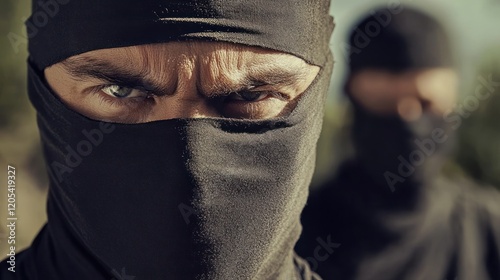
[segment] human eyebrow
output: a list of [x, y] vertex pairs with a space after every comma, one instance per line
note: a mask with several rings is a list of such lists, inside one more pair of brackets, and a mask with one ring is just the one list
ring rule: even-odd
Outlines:
[[[305, 70], [301, 69], [268, 68], [264, 69], [258, 69], [249, 72], [241, 79], [233, 84], [224, 83], [220, 83], [213, 86], [210, 91], [205, 93], [208, 97], [217, 97], [239, 92], [250, 91], [257, 91], [261, 88], [268, 87], [274, 87], [277, 92], [281, 88], [292, 87], [298, 84], [299, 82], [307, 77]], [[286, 99], [291, 98], [286, 93], [282, 96]]]
[[84, 80], [88, 78], [93, 78], [106, 81], [111, 84], [115, 84], [124, 87], [128, 87], [149, 92], [153, 92], [159, 94], [166, 92], [165, 89], [146, 79], [144, 74], [139, 72], [135, 73], [127, 69], [115, 65], [107, 61], [94, 59], [71, 58], [62, 62], [63, 67], [65, 68], [72, 77], [78, 80]]
[[288, 69], [280, 68], [271, 68], [269, 69], [259, 69], [250, 73], [248, 77], [248, 83], [254, 86], [262, 85], [291, 86], [295, 85], [299, 82], [307, 77], [307, 74], [305, 70], [301, 68], [292, 68]]

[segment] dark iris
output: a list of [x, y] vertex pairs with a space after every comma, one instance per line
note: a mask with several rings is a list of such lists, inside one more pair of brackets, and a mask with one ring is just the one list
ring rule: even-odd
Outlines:
[[240, 96], [243, 100], [248, 101], [254, 101], [258, 100], [261, 96], [263, 94], [259, 93], [251, 92], [247, 91], [249, 92], [243, 92], [239, 93]]

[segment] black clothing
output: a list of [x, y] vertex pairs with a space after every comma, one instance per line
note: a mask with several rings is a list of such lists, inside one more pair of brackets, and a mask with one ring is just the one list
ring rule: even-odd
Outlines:
[[[312, 267], [325, 280], [335, 279], [350, 280], [414, 280], [418, 279], [433, 280], [455, 279], [460, 280], [500, 280], [500, 194], [493, 189], [475, 187], [469, 182], [463, 180], [455, 182], [442, 178], [432, 179], [418, 189], [411, 189], [411, 186], [403, 186], [392, 192], [387, 185], [375, 183], [362, 165], [356, 159], [343, 164], [336, 177], [311, 194], [302, 216], [303, 232], [295, 250], [312, 263]], [[318, 246], [317, 237], [325, 238], [329, 236], [332, 242], [339, 243], [338, 248], [323, 261], [316, 260], [313, 250]]]
[[[334, 23], [328, 13], [331, 1], [323, 0], [314, 1], [290, 0], [270, 1], [200, 0], [143, 0], [139, 1], [123, 0], [33, 0], [33, 13], [26, 23], [30, 37], [28, 46], [30, 57], [37, 69], [41, 70], [68, 57], [92, 50], [163, 42], [193, 40], [230, 42], [266, 48], [289, 53], [302, 58], [312, 64], [320, 66], [326, 62], [326, 55], [329, 51], [329, 40]], [[37, 28], [48, 14], [49, 18], [42, 28]]]
[[[333, 62], [327, 45], [334, 24], [328, 13], [329, 1], [317, 1], [313, 4], [295, 0], [268, 2], [228, 1], [75, 1], [60, 6], [57, 15], [30, 40], [29, 95], [35, 108], [50, 179], [50, 186], [47, 210], [48, 223], [30, 249], [20, 255], [17, 265], [18, 273], [2, 276], [16, 279], [87, 280], [110, 279], [124, 273], [140, 279], [281, 279], [286, 280], [315, 278], [305, 263], [294, 255], [293, 247], [300, 234], [300, 213], [305, 204], [314, 167], [316, 143], [320, 132], [324, 105]], [[106, 123], [87, 118], [66, 107], [49, 88], [43, 77], [42, 68], [75, 54], [97, 49], [193, 39], [199, 40], [222, 41], [262, 47], [293, 54], [321, 67], [320, 73], [289, 115], [267, 120], [248, 120], [223, 118], [171, 119], [139, 124]], [[35, 11], [28, 23], [35, 21], [39, 1], [35, 1]]]
[[48, 88], [35, 70], [29, 69], [30, 98], [38, 112], [38, 122], [50, 177], [50, 188], [47, 212], [49, 221], [47, 227], [24, 258], [18, 263], [19, 275], [37, 275], [41, 279], [110, 279], [112, 271], [126, 270], [130, 275], [147, 279], [295, 279], [296, 270], [293, 261], [293, 247], [300, 234], [300, 213], [305, 203], [314, 165], [314, 152], [321, 125], [322, 111], [310, 112], [310, 107], [321, 108], [330, 76], [322, 73], [313, 83], [290, 116], [273, 120], [255, 121], [228, 119], [175, 119], [139, 124], [113, 124], [91, 120], [67, 108]]
[[388, 186], [393, 192], [402, 185], [408, 185], [416, 189], [427, 180], [436, 176], [454, 145], [454, 132], [450, 123], [445, 121], [441, 116], [425, 111], [419, 119], [409, 122], [404, 121], [398, 116], [389, 115], [385, 116], [379, 115], [366, 110], [351, 97], [353, 106], [352, 141], [356, 154], [358, 162], [370, 176], [374, 183]]
[[[493, 189], [474, 187], [472, 183], [464, 180], [448, 180], [438, 175], [453, 144], [454, 134], [449, 124], [426, 112], [418, 121], [404, 122], [396, 116], [378, 116], [364, 109], [353, 99], [354, 119], [351, 132], [356, 154], [354, 158], [342, 164], [336, 176], [312, 193], [302, 215], [303, 232], [296, 246], [296, 251], [310, 262], [312, 267], [323, 279], [362, 280], [456, 280], [500, 280], [500, 193]], [[337, 244], [337, 248], [326, 256], [318, 253], [318, 238]]]
[[[439, 172], [453, 143], [452, 126], [440, 116], [433, 115], [424, 105], [422, 116], [418, 121], [406, 122], [396, 115], [384, 116], [371, 113], [359, 105], [347, 89], [347, 94], [353, 103], [354, 113], [352, 136], [356, 156], [342, 165], [336, 177], [311, 194], [302, 216], [303, 233], [295, 248], [325, 280], [500, 280], [500, 193], [492, 189], [473, 187], [471, 183], [464, 180], [449, 180], [439, 177]], [[397, 14], [383, 8], [368, 16], [353, 28], [350, 40], [352, 47], [350, 58], [350, 76], [363, 69], [374, 69], [399, 73], [423, 68], [452, 67], [453, 63], [450, 43], [442, 26], [434, 19], [418, 11], [406, 7]], [[335, 250], [321, 251], [319, 243], [324, 240], [336, 245]]]

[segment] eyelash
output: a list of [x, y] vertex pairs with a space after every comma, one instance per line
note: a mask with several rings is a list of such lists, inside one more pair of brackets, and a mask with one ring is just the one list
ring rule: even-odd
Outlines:
[[148, 93], [145, 97], [123, 98], [115, 98], [110, 96], [102, 91], [105, 88], [111, 86], [111, 84], [104, 84], [95, 87], [91, 89], [91, 93], [96, 95], [99, 97], [99, 101], [105, 105], [107, 106], [116, 107], [124, 107], [122, 106], [130, 107], [134, 105], [133, 107], [138, 104], [143, 103], [153, 94]]
[[[258, 105], [261, 104], [265, 104], [272, 98], [287, 101], [289, 100], [289, 96], [281, 92], [266, 90], [261, 91], [254, 91], [255, 94], [267, 95], [263, 99], [255, 101], [248, 101], [229, 98], [233, 93], [210, 98], [213, 101], [214, 107], [218, 109], [222, 117], [227, 117], [246, 118], [252, 116], [258, 116], [262, 111], [265, 105]], [[123, 98], [113, 97], [102, 91], [105, 88], [110, 86], [110, 84], [103, 84], [91, 89], [92, 93], [97, 95], [100, 104], [113, 110], [124, 110], [129, 109], [125, 112], [137, 112], [144, 116], [147, 115], [147, 112], [155, 102], [155, 94], [144, 92], [146, 96], [140, 97]], [[137, 118], [132, 118], [134, 123]], [[234, 113], [239, 111], [241, 113]]]
[[[103, 101], [108, 102], [111, 104], [115, 105], [119, 104], [123, 105], [130, 104], [131, 101], [136, 104], [143, 101], [156, 95], [152, 93], [148, 93], [143, 97], [139, 97], [123, 98], [113, 97], [101, 91], [105, 88], [117, 84], [104, 84], [95, 87], [91, 90], [93, 94], [96, 94], [103, 98]], [[266, 99], [272, 97], [283, 100], [287, 100], [288, 99], [285, 94], [279, 92], [273, 91], [256, 91], [251, 93], [265, 95], [269, 96], [261, 100], [256, 101], [234, 100], [229, 100], [230, 102], [255, 103]], [[214, 99], [223, 99], [225, 102], [232, 93], [227, 94], [217, 97], [212, 98]], [[132, 87], [117, 85], [121, 87], [126, 87], [135, 89]], [[240, 93], [239, 91], [234, 93]]]

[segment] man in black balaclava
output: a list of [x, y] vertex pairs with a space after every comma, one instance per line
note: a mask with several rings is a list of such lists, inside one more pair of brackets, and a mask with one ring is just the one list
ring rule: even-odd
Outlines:
[[29, 40], [28, 89], [30, 99], [37, 111], [37, 118], [50, 180], [50, 188], [47, 206], [48, 223], [41, 231], [30, 248], [2, 261], [0, 279], [56, 280], [143, 279], [284, 279], [319, 279], [292, 250], [301, 232], [300, 214], [305, 203], [314, 166], [316, 142], [320, 131], [324, 103], [332, 66], [332, 58], [328, 44], [334, 23], [329, 15], [329, 1], [284, 0], [271, 2], [211, 0], [183, 1], [170, 0], [118, 1], [47, 0], [33, 2], [33, 13], [27, 22], [28, 29], [37, 26], [39, 31]]
[[[500, 279], [500, 194], [492, 189], [471, 189], [467, 180], [448, 180], [438, 175], [453, 140], [453, 129], [457, 126], [456, 114], [443, 118], [444, 113], [452, 109], [457, 90], [457, 74], [453, 67], [450, 42], [443, 28], [436, 20], [421, 12], [406, 7], [397, 13], [388, 9], [378, 9], [356, 24], [351, 35], [350, 72], [345, 89], [353, 108], [352, 139], [356, 155], [343, 163], [335, 177], [311, 194], [302, 217], [303, 232], [295, 250], [310, 263], [312, 268], [325, 279], [392, 280], [442, 280], [449, 279], [472, 280]], [[328, 248], [323, 244], [336, 244]]]

